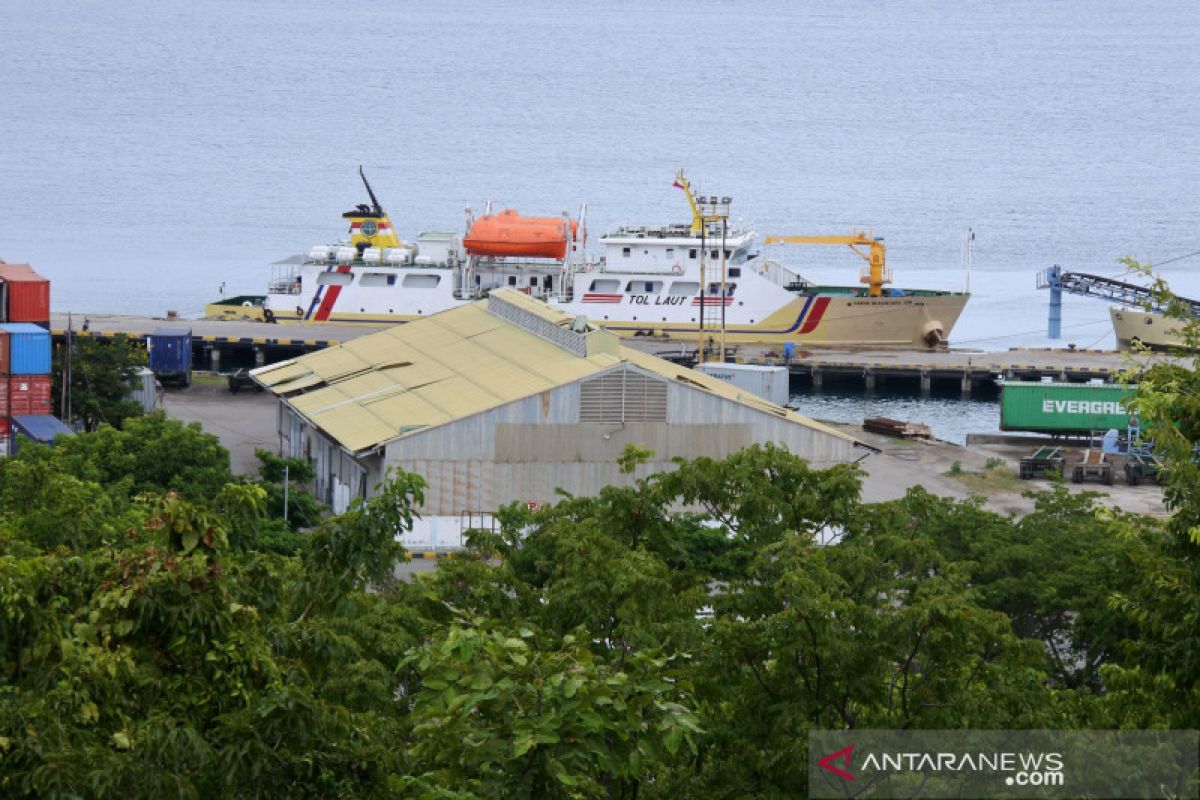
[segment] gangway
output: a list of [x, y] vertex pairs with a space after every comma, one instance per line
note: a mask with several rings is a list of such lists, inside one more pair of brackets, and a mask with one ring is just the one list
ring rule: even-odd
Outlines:
[[[1048, 326], [1048, 338], [1057, 339], [1061, 337], [1062, 293], [1094, 297], [1127, 307], [1136, 307], [1159, 313], [1166, 311], [1151, 289], [1138, 285], [1115, 279], [1087, 273], [1065, 271], [1058, 265], [1054, 265], [1037, 274], [1037, 289], [1049, 289], [1051, 293]], [[1174, 298], [1194, 315], [1200, 318], [1200, 300], [1181, 297]]]

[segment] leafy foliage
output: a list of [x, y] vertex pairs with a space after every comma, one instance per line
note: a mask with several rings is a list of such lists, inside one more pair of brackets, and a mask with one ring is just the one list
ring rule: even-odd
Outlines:
[[122, 334], [109, 338], [97, 338], [89, 336], [72, 336], [70, 350], [66, 346], [55, 348], [53, 363], [52, 402], [54, 410], [61, 410], [64, 385], [64, 361], [70, 352], [70, 404], [73, 417], [81, 420], [88, 431], [96, 430], [101, 424], [109, 424], [120, 429], [127, 418], [135, 418], [143, 414], [140, 404], [129, 397], [131, 390], [137, 387], [137, 370], [147, 365], [147, 352]]
[[[519, 505], [503, 510], [499, 532], [474, 531], [467, 552], [406, 583], [393, 576], [405, 554], [398, 541], [423, 501], [423, 480], [393, 472], [370, 499], [297, 535], [268, 506], [283, 460], [265, 457], [261, 483], [232, 480], [226, 454], [200, 430], [154, 417], [76, 437], [56, 448], [30, 447], [0, 466], [0, 795], [18, 797], [296, 797], [551, 798], [798, 797], [807, 792], [807, 732], [827, 728], [1052, 728], [1197, 724], [1194, 544], [1178, 524], [1122, 514], [1060, 487], [1036, 496], [1036, 511], [1019, 520], [916, 489], [893, 503], [863, 505], [855, 466], [816, 470], [778, 447], [753, 447], [723, 459], [678, 463], [675, 470], [536, 510]], [[621, 460], [627, 475], [650, 453], [632, 448]]]

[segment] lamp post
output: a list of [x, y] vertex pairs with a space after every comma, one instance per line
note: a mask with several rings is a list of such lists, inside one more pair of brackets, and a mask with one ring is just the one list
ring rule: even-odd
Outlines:
[[704, 353], [704, 321], [707, 310], [708, 299], [706, 295], [707, 286], [704, 265], [707, 229], [709, 224], [719, 222], [721, 226], [721, 268], [720, 295], [717, 301], [721, 304], [719, 342], [719, 361], [725, 362], [725, 328], [726, 282], [727, 272], [726, 249], [727, 223], [731, 201], [731, 197], [702, 196], [697, 199], [697, 204], [703, 223], [701, 234], [702, 249], [701, 256], [700, 319], [700, 353]]

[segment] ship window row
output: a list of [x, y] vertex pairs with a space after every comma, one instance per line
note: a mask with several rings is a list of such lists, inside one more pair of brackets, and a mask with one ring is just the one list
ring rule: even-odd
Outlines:
[[[405, 288], [416, 289], [425, 289], [437, 287], [442, 277], [436, 274], [418, 274], [404, 275], [401, 285]], [[395, 286], [397, 275], [393, 273], [371, 272], [363, 272], [359, 278], [359, 285], [365, 287], [374, 287]], [[345, 272], [320, 272], [317, 277], [317, 285], [350, 286], [354, 281], [354, 274]]]
[[[627, 282], [624, 288], [625, 294], [662, 294], [665, 285], [663, 281], [650, 281], [636, 280]], [[695, 281], [673, 281], [667, 288], [667, 296], [693, 296], [699, 293], [700, 284]], [[617, 294], [621, 292], [620, 281], [613, 279], [596, 279], [591, 282], [588, 292], [603, 294]], [[721, 293], [721, 282], [707, 283], [706, 295], [718, 297]], [[732, 297], [737, 289], [737, 283], [727, 282], [725, 286], [725, 296]]]
[[[714, 249], [709, 251], [709, 256], [713, 261], [721, 258], [721, 249]], [[696, 260], [699, 255], [699, 248], [691, 248], [689, 251], [689, 259]], [[628, 258], [632, 256], [632, 247], [622, 247], [622, 256]], [[664, 256], [668, 259], [674, 258], [675, 248], [666, 248]], [[724, 256], [726, 260], [731, 260], [735, 253], [727, 248], [724, 252]], [[644, 248], [643, 255], [649, 255], [650, 251]]]
[[[523, 282], [519, 276], [515, 275], [508, 275], [506, 280], [507, 286], [522, 288], [526, 285], [532, 288], [537, 288], [540, 282], [543, 287], [547, 290], [553, 289], [553, 276], [549, 275], [543, 276], [540, 280], [538, 276], [529, 276], [527, 282]], [[474, 282], [476, 286], [483, 286], [483, 280], [481, 275], [477, 274], [474, 277]], [[489, 287], [495, 285], [489, 283]]]

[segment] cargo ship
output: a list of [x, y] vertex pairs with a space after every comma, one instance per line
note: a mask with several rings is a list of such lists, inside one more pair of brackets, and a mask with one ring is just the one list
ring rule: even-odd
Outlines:
[[1119, 350], [1130, 351], [1145, 349], [1153, 351], [1169, 351], [1190, 349], [1185, 341], [1184, 330], [1186, 323], [1182, 320], [1169, 317], [1161, 313], [1144, 309], [1112, 306], [1109, 311], [1117, 344]]
[[937, 347], [945, 344], [970, 295], [960, 292], [892, 287], [883, 241], [863, 231], [844, 236], [766, 237], [765, 244], [846, 244], [866, 262], [856, 286], [825, 286], [812, 283], [784, 264], [763, 256], [755, 230], [728, 220], [729, 198], [697, 197], [681, 170], [673, 184], [684, 192], [692, 213], [692, 222], [655, 227], [621, 227], [599, 238], [604, 253], [594, 260], [586, 255], [585, 205], [578, 216], [528, 217], [510, 209], [493, 212], [490, 204], [478, 219], [468, 212], [464, 231], [427, 231], [404, 243], [359, 168], [370, 201], [342, 215], [350, 227], [347, 239], [273, 265], [267, 295], [229, 298], [205, 307], [209, 318], [246, 318], [278, 323], [388, 324], [411, 321], [478, 299], [494, 289], [510, 286], [573, 314], [582, 315], [622, 336], [651, 336], [692, 341], [724, 331], [725, 344], [870, 347]]
[[[1114, 303], [1110, 308], [1110, 316], [1118, 349], [1122, 351], [1168, 351], [1196, 349], [1186, 341], [1187, 320], [1194, 318], [1200, 320], [1200, 300], [1175, 295], [1169, 300], [1159, 295], [1153, 288], [1107, 276], [1064, 270], [1056, 264], [1038, 273], [1037, 288], [1050, 290], [1048, 338], [1057, 339], [1061, 337], [1062, 293], [1102, 299]], [[1175, 313], [1167, 314], [1169, 304], [1175, 306]], [[1134, 263], [1124, 258], [1120, 263], [1129, 266]]]

